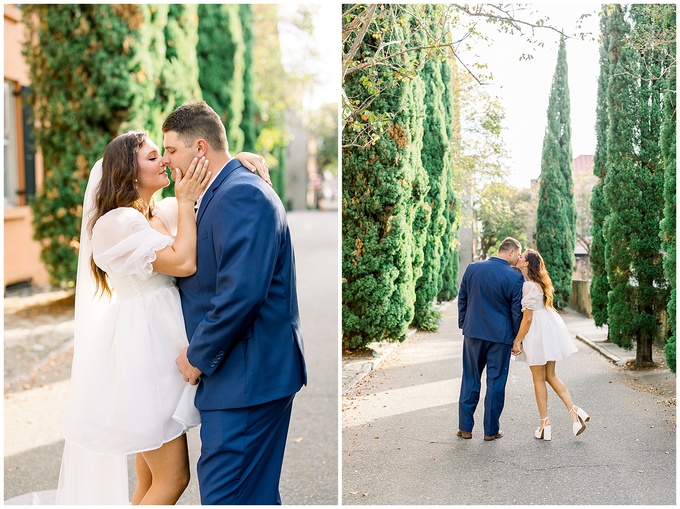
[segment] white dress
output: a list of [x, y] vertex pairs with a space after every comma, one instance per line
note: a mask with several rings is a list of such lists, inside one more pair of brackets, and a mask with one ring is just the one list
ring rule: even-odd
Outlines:
[[[95, 263], [107, 273], [110, 285], [115, 291], [113, 300], [96, 322], [95, 332], [76, 345], [69, 401], [62, 429], [66, 442], [57, 503], [127, 503], [127, 466], [126, 455], [155, 449], [181, 435], [189, 427], [185, 419], [173, 419], [180, 403], [186, 407], [188, 396], [192, 408], [194, 388], [185, 382], [175, 363], [176, 357], [188, 344], [178, 290], [171, 276], [153, 272], [152, 264], [158, 251], [173, 243], [175, 238], [156, 231], [140, 212], [132, 208], [117, 208], [98, 219], [92, 232], [92, 252]], [[176, 201], [167, 198], [158, 204], [158, 214], [172, 235], [176, 233]], [[96, 485], [100, 479], [111, 491], [106, 494], [85, 490], [88, 484]]]
[[533, 310], [532, 321], [528, 332], [523, 340], [523, 351], [525, 355], [518, 356], [517, 360], [524, 361], [531, 365], [545, 365], [547, 361], [559, 361], [578, 351], [577, 347], [563, 320], [553, 307], [546, 308], [544, 304], [544, 296], [539, 286], [530, 281], [525, 281], [523, 285], [523, 297], [521, 302], [522, 310], [529, 309]]

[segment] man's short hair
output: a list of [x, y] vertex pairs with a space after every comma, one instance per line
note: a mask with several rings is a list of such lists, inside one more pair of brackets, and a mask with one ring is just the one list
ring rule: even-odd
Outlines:
[[516, 251], [521, 251], [521, 243], [515, 239], [510, 237], [506, 237], [501, 243], [499, 247], [499, 252], [508, 252], [513, 249], [518, 250]]
[[177, 108], [167, 117], [162, 126], [162, 132], [173, 131], [177, 133], [180, 140], [187, 147], [191, 146], [197, 139], [205, 139], [212, 149], [221, 152], [228, 152], [228, 143], [225, 128], [218, 114], [204, 101], [192, 101]]

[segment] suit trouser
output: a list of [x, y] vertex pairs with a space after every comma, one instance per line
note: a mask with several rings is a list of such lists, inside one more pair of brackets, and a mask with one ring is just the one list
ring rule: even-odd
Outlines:
[[463, 345], [463, 372], [459, 402], [459, 430], [471, 432], [474, 426], [474, 415], [480, 396], [482, 371], [486, 368], [486, 393], [484, 401], [484, 435], [492, 436], [498, 433], [500, 428], [499, 420], [504, 406], [506, 384], [508, 376], [512, 345], [503, 344], [469, 337], [465, 337]]
[[208, 411], [201, 411], [201, 434], [202, 446], [197, 468], [202, 505], [280, 505], [279, 483], [294, 395], [248, 408]]

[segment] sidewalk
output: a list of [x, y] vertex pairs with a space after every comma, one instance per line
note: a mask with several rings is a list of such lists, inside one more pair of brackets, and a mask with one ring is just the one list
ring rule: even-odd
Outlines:
[[[634, 360], [636, 356], [635, 349], [626, 349], [607, 341], [607, 326], [601, 327], [596, 326], [593, 319], [567, 308], [560, 313], [568, 329], [576, 339], [598, 352], [614, 364], [618, 366], [624, 367], [628, 361]], [[370, 344], [368, 349], [360, 352], [344, 352], [342, 363], [342, 393], [345, 394], [374, 369], [380, 367], [382, 363], [397, 351], [404, 343], [384, 342]], [[676, 377], [666, 369], [666, 361], [662, 350], [655, 347], [653, 353], [653, 358], [658, 367], [648, 370], [630, 371], [639, 378], [648, 384], [657, 388], [675, 399], [676, 395]], [[442, 303], [440, 310], [445, 310], [451, 306], [457, 307], [457, 301]], [[408, 337], [405, 342], [409, 341], [417, 331], [411, 328]]]

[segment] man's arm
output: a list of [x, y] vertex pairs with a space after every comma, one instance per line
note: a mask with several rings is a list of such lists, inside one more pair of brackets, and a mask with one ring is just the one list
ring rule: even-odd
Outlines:
[[524, 281], [523, 276], [519, 275], [518, 279], [516, 280], [512, 290], [512, 298], [511, 311], [513, 331], [513, 335], [517, 336], [523, 316], [522, 310], [521, 308], [522, 292]]
[[458, 324], [460, 329], [462, 329], [464, 323], [467, 306], [467, 269], [462, 279], [458, 297]]

